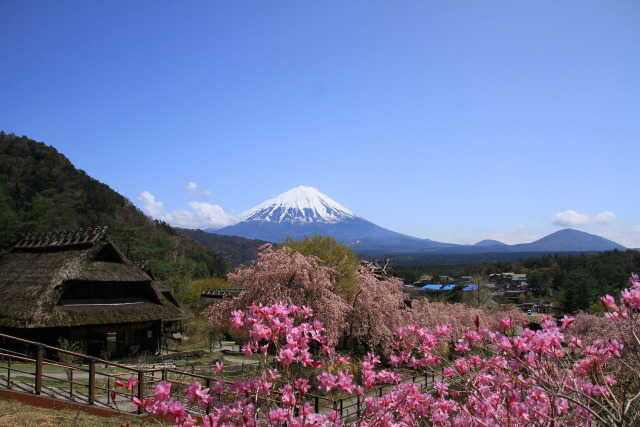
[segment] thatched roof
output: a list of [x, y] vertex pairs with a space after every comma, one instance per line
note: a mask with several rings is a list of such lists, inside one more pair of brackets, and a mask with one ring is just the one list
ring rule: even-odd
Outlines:
[[146, 273], [123, 255], [106, 233], [106, 228], [33, 235], [27, 236], [13, 248], [12, 253], [3, 258], [0, 262], [0, 326], [26, 328], [57, 327], [155, 321], [162, 319], [167, 321], [184, 319], [190, 315]]

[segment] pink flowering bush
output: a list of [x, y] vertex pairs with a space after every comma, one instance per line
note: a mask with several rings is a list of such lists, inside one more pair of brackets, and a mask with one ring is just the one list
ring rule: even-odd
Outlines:
[[[252, 304], [247, 311], [233, 311], [231, 322], [235, 327], [247, 329], [250, 339], [243, 350], [245, 354], [261, 358], [262, 372], [259, 377], [231, 384], [219, 381], [208, 390], [195, 382], [186, 389], [186, 400], [191, 405], [198, 405], [209, 410], [197, 423], [207, 426], [340, 426], [345, 424], [338, 412], [329, 410], [317, 414], [307, 400], [310, 394], [337, 393], [342, 396], [357, 396], [365, 402], [361, 417], [353, 423], [358, 426], [503, 426], [602, 425], [632, 426], [640, 423], [639, 390], [631, 386], [628, 377], [638, 378], [640, 368], [625, 361], [629, 346], [613, 335], [584, 340], [572, 333], [576, 320], [567, 316], [557, 322], [550, 317], [543, 316], [541, 330], [516, 329], [509, 315], [496, 319], [489, 329], [477, 315], [465, 328], [448, 323], [427, 326], [415, 324], [398, 328], [393, 337], [388, 366], [381, 366], [380, 356], [370, 353], [360, 362], [354, 362], [336, 353], [326, 335], [322, 323], [314, 319], [312, 308], [278, 302], [267, 306]], [[630, 287], [623, 291], [618, 301], [609, 296], [603, 297], [602, 302], [609, 310], [606, 316], [613, 327], [626, 331], [636, 347], [640, 342], [637, 326], [640, 307], [640, 285], [637, 275], [632, 275]], [[196, 421], [187, 412], [188, 408], [170, 398], [170, 384], [161, 382], [156, 386], [154, 397], [138, 403], [148, 412], [178, 425], [196, 425]], [[402, 380], [405, 372], [430, 374], [434, 380], [426, 387]], [[297, 377], [294, 365], [308, 368], [309, 378]], [[384, 385], [386, 391], [380, 396], [368, 391]], [[229, 404], [218, 398], [224, 394], [235, 396]]]
[[506, 311], [493, 309], [486, 309], [471, 307], [461, 303], [432, 302], [426, 299], [421, 299], [413, 302], [412, 307], [413, 322], [425, 327], [433, 328], [437, 325], [445, 324], [449, 325], [453, 328], [455, 335], [460, 335], [464, 333], [469, 326], [473, 325], [476, 319], [485, 327], [492, 330], [498, 330], [502, 319], [509, 319], [511, 328], [515, 329], [522, 326], [520, 325], [528, 319], [521, 310], [514, 308]]
[[343, 348], [352, 348], [357, 342], [368, 348], [379, 348], [382, 352], [390, 350], [394, 332], [396, 328], [406, 323], [411, 313], [405, 306], [404, 294], [402, 290], [402, 281], [394, 277], [387, 277], [377, 274], [375, 266], [369, 264], [363, 266], [357, 273], [357, 285], [352, 302], [346, 313], [346, 325], [344, 337], [346, 342]]
[[324, 266], [315, 256], [305, 256], [287, 247], [283, 247], [276, 251], [269, 245], [264, 245], [261, 249], [258, 260], [252, 266], [239, 268], [236, 272], [228, 275], [229, 284], [245, 290], [237, 297], [211, 306], [205, 311], [204, 315], [212, 325], [230, 326], [229, 317], [232, 311], [243, 310], [255, 303], [270, 305], [281, 301], [298, 306], [307, 306], [312, 308], [318, 320], [323, 323], [328, 340], [332, 345], [336, 344], [342, 335], [348, 306], [336, 292], [332, 279], [336, 273], [334, 269]]

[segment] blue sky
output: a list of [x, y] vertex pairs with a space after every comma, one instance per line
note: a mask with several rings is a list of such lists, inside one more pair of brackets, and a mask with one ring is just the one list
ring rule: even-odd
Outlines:
[[640, 247], [639, 155], [640, 151], [640, 11], [639, 1], [500, 1], [356, 1], [63, 1], [0, 0], [0, 95], [0, 129], [51, 144], [83, 170], [125, 196], [150, 215], [180, 226], [205, 227], [222, 223], [267, 199], [299, 185], [313, 186], [362, 217], [394, 231], [445, 242], [472, 243], [491, 237], [509, 243], [529, 242], [567, 226], [600, 235], [629, 247]]

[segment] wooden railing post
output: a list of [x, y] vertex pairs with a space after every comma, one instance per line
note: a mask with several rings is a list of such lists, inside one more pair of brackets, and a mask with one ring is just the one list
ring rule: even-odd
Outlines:
[[[144, 385], [145, 380], [144, 373], [143, 371], [138, 371], [138, 399], [142, 402], [144, 403], [144, 397], [145, 399], [144, 393], [145, 383]], [[143, 406], [138, 406], [137, 411], [138, 414], [142, 414], [143, 410]]]
[[[211, 378], [207, 378], [206, 381], [206, 387], [209, 391], [209, 395], [211, 393], [210, 389], [211, 385]], [[205, 409], [205, 413], [208, 415], [210, 412], [210, 405], [209, 403]]]
[[11, 388], [11, 357], [8, 358], [7, 375], [7, 388]]
[[96, 375], [96, 361], [92, 357], [89, 361], [89, 380], [88, 403], [89, 405], [93, 405], [95, 401], [95, 397]]
[[43, 363], [44, 355], [44, 348], [40, 346], [36, 348], [36, 362], [35, 385], [35, 392], [37, 395], [41, 394], [42, 388]]
[[69, 372], [69, 397], [72, 398], [73, 396], [73, 376], [74, 372], [73, 369], [70, 369]]

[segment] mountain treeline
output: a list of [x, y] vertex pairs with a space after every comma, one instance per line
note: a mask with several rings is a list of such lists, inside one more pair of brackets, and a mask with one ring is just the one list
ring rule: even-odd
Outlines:
[[108, 233], [128, 258], [135, 262], [146, 262], [156, 278], [166, 282], [174, 287], [193, 279], [224, 276], [231, 269], [221, 256], [189, 238], [179, 234], [164, 222], [152, 220], [135, 207], [129, 200], [106, 185], [87, 175], [84, 171], [75, 168], [71, 162], [54, 148], [28, 138], [0, 132], [0, 256], [5, 255], [16, 242], [26, 233], [67, 230], [108, 226]]
[[250, 264], [258, 258], [259, 248], [268, 242], [262, 240], [248, 239], [243, 237], [222, 235], [193, 229], [186, 229], [175, 227], [174, 229], [179, 233], [189, 237], [197, 242], [223, 256], [225, 260], [234, 267]]
[[566, 254], [549, 254], [531, 258], [482, 264], [465, 263], [461, 264], [404, 265], [396, 266], [396, 274], [408, 283], [415, 282], [425, 275], [436, 277], [441, 276], [460, 277], [464, 275], [488, 278], [492, 274], [509, 272], [527, 274], [529, 297], [536, 299], [553, 299], [562, 312], [573, 313], [579, 311], [597, 311], [600, 307], [598, 303], [599, 297], [609, 294], [614, 295], [628, 285], [630, 274], [640, 272], [640, 252], [636, 250], [615, 250], [598, 253]]

